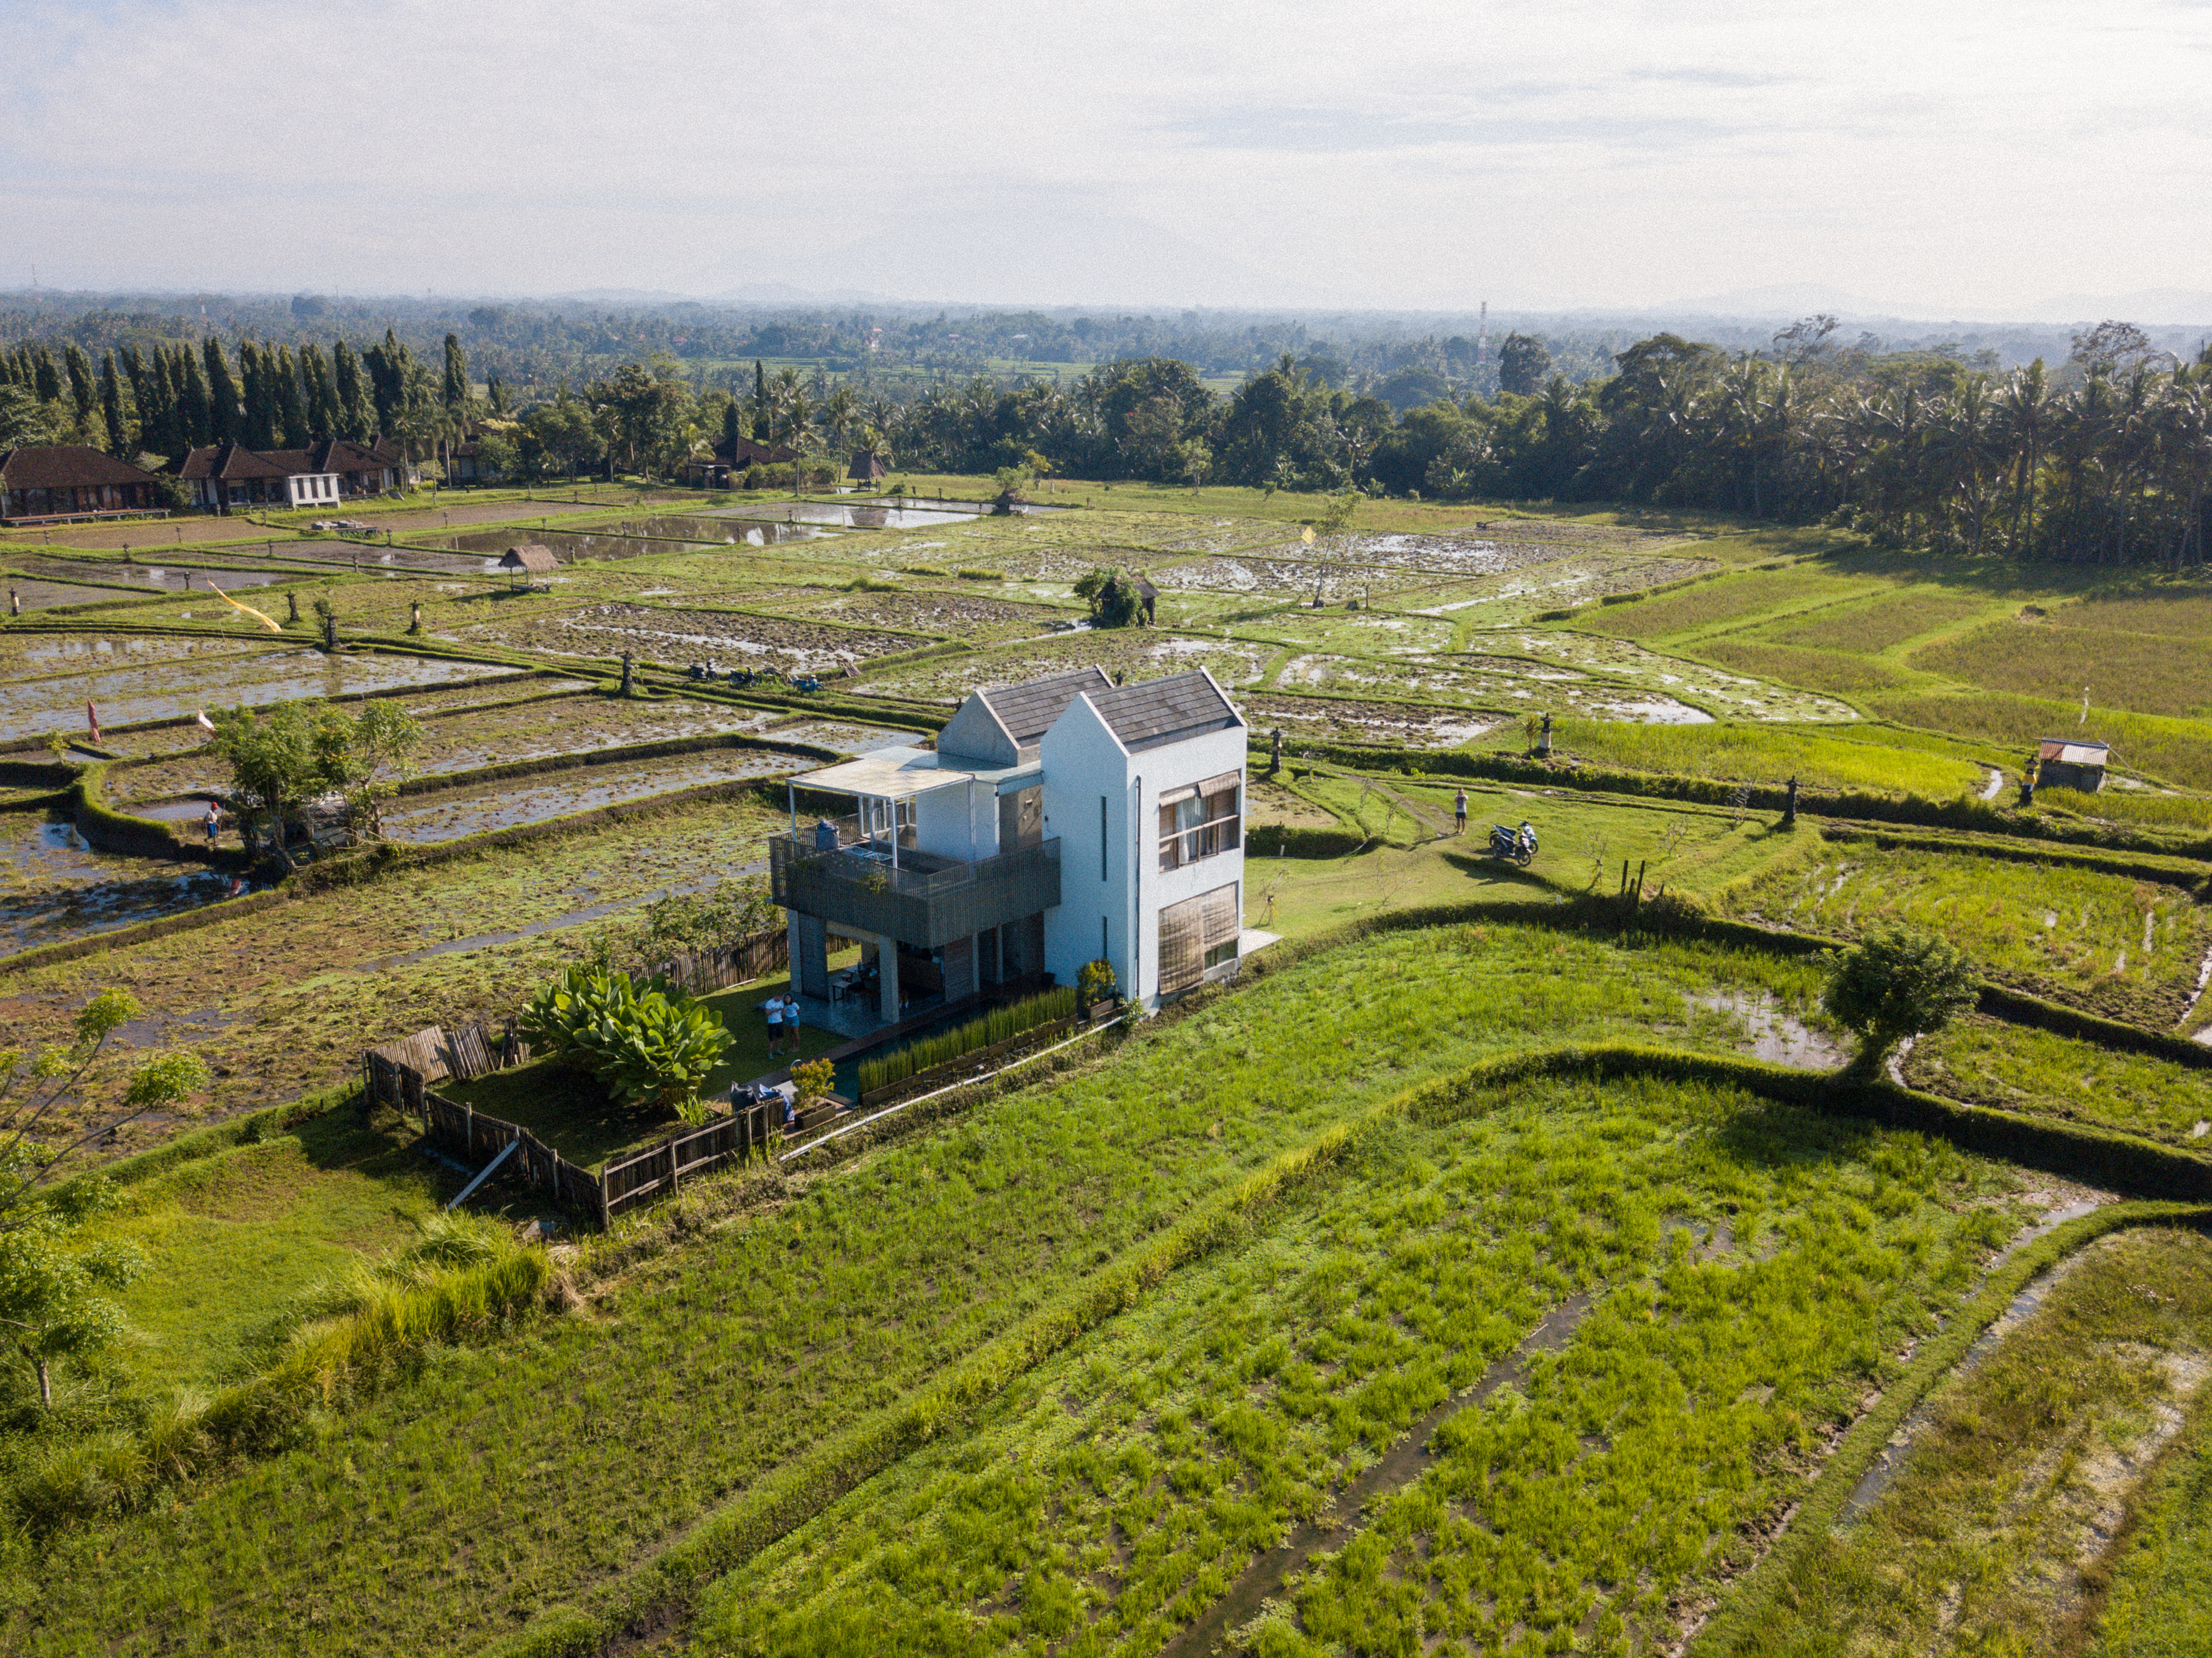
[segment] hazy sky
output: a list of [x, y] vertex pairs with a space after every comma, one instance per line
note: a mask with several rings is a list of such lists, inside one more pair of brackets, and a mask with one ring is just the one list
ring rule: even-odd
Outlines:
[[1771, 286], [1826, 289], [1963, 316], [2028, 316], [2048, 297], [2212, 286], [2212, 0], [1713, 4], [1426, 3], [1008, 4], [983, 0], [724, 6], [617, 0], [517, 4], [362, 0], [338, 8], [258, 0], [0, 0], [11, 45], [0, 61], [2, 285], [112, 286], [517, 294], [626, 287], [703, 294], [773, 281], [958, 301], [1471, 307], [1653, 305]]

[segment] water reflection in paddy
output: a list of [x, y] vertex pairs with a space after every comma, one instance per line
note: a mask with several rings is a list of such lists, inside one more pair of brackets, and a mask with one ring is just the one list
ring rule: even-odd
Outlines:
[[104, 725], [189, 716], [198, 710], [240, 703], [256, 706], [302, 697], [331, 697], [404, 685], [440, 683], [482, 675], [484, 665], [392, 656], [330, 656], [306, 647], [191, 662], [120, 665], [50, 680], [0, 683], [0, 740], [50, 730], [82, 731], [86, 701], [95, 703]]

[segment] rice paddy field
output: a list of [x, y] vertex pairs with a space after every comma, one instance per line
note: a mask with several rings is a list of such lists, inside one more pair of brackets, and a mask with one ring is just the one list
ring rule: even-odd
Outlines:
[[[26, 1654], [586, 1652], [1402, 1655], [2195, 1652], [2212, 1529], [2204, 1235], [2174, 1216], [2057, 1253], [2025, 1302], [1984, 1304], [2012, 1251], [2128, 1196], [1844, 1114], [1783, 1080], [1844, 1061], [1817, 947], [1690, 942], [1591, 916], [1632, 872], [1674, 908], [1839, 942], [1893, 920], [1943, 933], [1989, 976], [2163, 1034], [2202, 1026], [2212, 774], [2202, 584], [1973, 565], [1721, 519], [1367, 502], [1346, 533], [1310, 533], [1322, 503], [1282, 493], [1072, 485], [1042, 497], [1073, 509], [989, 518], [951, 480], [944, 508], [605, 491], [394, 513], [391, 543], [177, 525], [168, 566], [107, 525], [0, 543], [37, 613], [0, 624], [0, 950], [68, 947], [0, 961], [0, 1048], [51, 1041], [105, 987], [144, 1005], [58, 1119], [86, 1121], [150, 1051], [190, 1048], [211, 1066], [209, 1092], [102, 1142], [99, 1160], [146, 1152], [97, 1234], [146, 1251], [117, 1347], [61, 1366], [55, 1413], [0, 1353], [0, 1648]], [[494, 1234], [550, 1288], [491, 1315], [411, 1324], [392, 1283], [462, 1295], [424, 1262], [463, 1179], [390, 1112], [291, 1108], [344, 1093], [368, 1042], [514, 1013], [529, 991], [663, 897], [713, 895], [757, 871], [805, 754], [923, 741], [969, 689], [1096, 664], [1127, 681], [1205, 667], [1254, 729], [1249, 818], [1286, 831], [1244, 869], [1244, 923], [1278, 935], [1243, 981], [821, 1155], [699, 1179], [605, 1235], [517, 1188], [489, 1187]], [[91, 798], [181, 827], [227, 777], [204, 749], [198, 709], [391, 695], [422, 722], [416, 780], [383, 807], [392, 849], [252, 891], [196, 859], [105, 846]], [[2038, 1131], [2093, 1130], [2212, 1160], [2212, 1070], [1970, 1015], [1899, 1058], [1905, 1084]], [[209, 1452], [191, 1424], [295, 1359], [317, 1314], [374, 1283], [391, 1321], [374, 1357], [251, 1442]], [[456, 1087], [588, 1162], [663, 1133], [538, 1065]], [[1790, 775], [1881, 823], [1805, 821], [1671, 798], [1668, 779], [1778, 787]], [[2109, 741], [2112, 780], [2006, 813], [2037, 739]], [[1145, 572], [1159, 589], [1155, 627], [1094, 630], [1074, 584], [1102, 566]], [[1893, 1393], [1903, 1432], [1839, 1518], [1804, 1506]], [[776, 978], [714, 999], [744, 1031], [713, 1088], [774, 1066], [756, 1018]], [[1696, 1055], [1589, 1069], [1498, 1067], [1577, 1043]], [[559, 566], [530, 592], [484, 567], [521, 538], [552, 546]], [[1528, 869], [1485, 856], [1487, 824], [1529, 822], [1542, 849]], [[1519, 764], [1541, 714], [1554, 714], [1555, 771]], [[1814, 1564], [1777, 1589], [1757, 1565], [1780, 1543]]]
[[1948, 936], [1992, 973], [2088, 1006], [2124, 1012], [2159, 1029], [2173, 1026], [2191, 1005], [2212, 932], [2189, 890], [2061, 862], [2017, 863], [1964, 854], [1814, 842], [1791, 863], [1778, 863], [1732, 896], [1741, 914], [1776, 925], [1848, 938], [1885, 921], [1909, 924]]

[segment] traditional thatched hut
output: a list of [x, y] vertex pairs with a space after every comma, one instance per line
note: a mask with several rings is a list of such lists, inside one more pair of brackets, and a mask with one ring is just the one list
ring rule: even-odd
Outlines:
[[885, 457], [872, 450], [862, 449], [854, 452], [848, 471], [848, 480], [870, 483], [879, 483], [888, 476], [889, 469]]
[[2103, 786], [2109, 754], [2109, 745], [2100, 742], [2087, 742], [2045, 738], [2040, 741], [2038, 754], [2038, 786], [2063, 787], [2095, 793]]
[[536, 578], [550, 574], [557, 568], [556, 559], [550, 549], [540, 544], [526, 544], [508, 548], [500, 560], [497, 567], [512, 574], [514, 586], [519, 589], [529, 587]]

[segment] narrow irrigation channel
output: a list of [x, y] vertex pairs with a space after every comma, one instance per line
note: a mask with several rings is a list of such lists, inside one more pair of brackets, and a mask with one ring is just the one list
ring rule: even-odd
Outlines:
[[1161, 1649], [1160, 1658], [1197, 1658], [1212, 1650], [1224, 1633], [1258, 1617], [1265, 1602], [1280, 1590], [1286, 1578], [1316, 1551], [1350, 1536], [1359, 1527], [1365, 1506], [1373, 1499], [1412, 1484], [1433, 1460], [1428, 1448], [1440, 1425], [1462, 1411], [1480, 1406], [1501, 1388], [1526, 1379], [1528, 1362], [1535, 1356], [1564, 1349], [1595, 1303], [1594, 1291], [1583, 1291], [1570, 1297], [1545, 1316], [1516, 1345], [1493, 1363], [1473, 1388], [1451, 1397], [1415, 1422], [1404, 1436], [1350, 1483], [1322, 1515], [1297, 1527], [1280, 1546], [1255, 1559], [1208, 1609]]
[[[1972, 1343], [1959, 1363], [1939, 1380], [1906, 1416], [1844, 1501], [1836, 1523], [1846, 1525], [1864, 1516], [1899, 1476], [1919, 1437], [1933, 1418], [1939, 1398], [1972, 1373], [2013, 1330], [2032, 1315], [2060, 1281], [2086, 1258], [2087, 1250], [2075, 1250], [2031, 1280]], [[2051, 1211], [2044, 1220], [2021, 1232], [1989, 1266], [1984, 1281], [2009, 1257], [2066, 1224], [2118, 1199], [2105, 1193]]]

